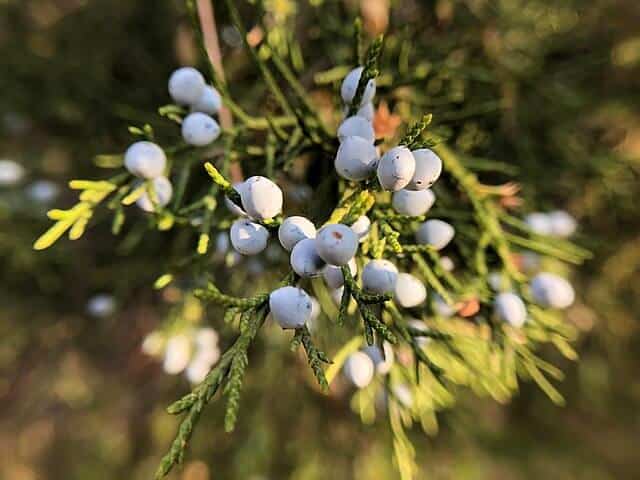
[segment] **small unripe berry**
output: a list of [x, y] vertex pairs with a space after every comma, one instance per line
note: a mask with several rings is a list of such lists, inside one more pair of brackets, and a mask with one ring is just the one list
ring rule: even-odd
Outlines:
[[416, 239], [417, 243], [433, 246], [436, 250], [440, 250], [447, 246], [453, 238], [455, 234], [454, 228], [446, 222], [434, 219], [422, 223], [416, 233]]
[[206, 86], [204, 78], [199, 71], [191, 67], [183, 67], [176, 70], [171, 74], [168, 85], [170, 95], [177, 104], [190, 105], [198, 101], [202, 94]]
[[316, 229], [313, 223], [305, 217], [299, 216], [292, 216], [286, 218], [280, 226], [278, 232], [278, 236], [281, 244], [287, 251], [291, 251], [296, 244], [303, 239], [316, 237]]
[[340, 142], [342, 142], [347, 138], [352, 136], [363, 138], [372, 144], [375, 140], [375, 134], [371, 122], [360, 116], [354, 115], [343, 121], [339, 127], [337, 133]]
[[521, 327], [525, 322], [527, 317], [527, 313], [525, 305], [521, 298], [516, 294], [509, 292], [504, 292], [496, 295], [494, 302], [494, 314], [502, 320], [517, 328]]
[[300, 288], [289, 286], [285, 286], [273, 291], [269, 297], [269, 305], [271, 313], [275, 321], [284, 329], [290, 329], [302, 327], [311, 317], [313, 307], [311, 298], [305, 291]]
[[395, 211], [400, 215], [413, 216], [420, 216], [426, 214], [433, 205], [435, 201], [435, 196], [432, 190], [428, 189], [417, 191], [413, 191], [404, 189], [393, 193], [392, 201], [392, 205]]
[[442, 161], [432, 150], [424, 148], [411, 151], [415, 159], [415, 171], [413, 176], [406, 188], [410, 190], [422, 190], [430, 187], [435, 183], [441, 174], [442, 170]]
[[316, 277], [322, 274], [322, 270], [326, 265], [325, 261], [318, 255], [317, 248], [316, 239], [303, 239], [294, 246], [291, 252], [290, 261], [292, 269], [299, 275], [302, 277]]
[[136, 202], [138, 207], [147, 212], [154, 212], [156, 206], [165, 207], [171, 200], [173, 192], [172, 183], [165, 177], [161, 176], [151, 180], [157, 202], [155, 206], [148, 193], [145, 191], [142, 196], [140, 196]]
[[376, 149], [372, 143], [361, 137], [347, 137], [341, 143], [336, 155], [334, 164], [337, 172], [340, 176], [348, 180], [355, 181], [361, 181], [370, 177], [375, 170], [378, 158]]
[[182, 135], [185, 142], [191, 145], [198, 146], [207, 146], [220, 136], [220, 127], [214, 119], [205, 113], [197, 112], [193, 112], [183, 119], [182, 126]]
[[[327, 265], [323, 271], [323, 277], [328, 287], [332, 289], [336, 289], [340, 287], [344, 284], [344, 276], [342, 272], [341, 267], [332, 265]], [[357, 274], [357, 264], [354, 257], [348, 263], [349, 269], [353, 277]]]
[[377, 172], [378, 179], [384, 190], [398, 191], [406, 187], [413, 177], [415, 170], [415, 160], [410, 150], [403, 146], [398, 146], [391, 149], [384, 154], [378, 163]]
[[191, 112], [201, 112], [210, 115], [217, 114], [222, 105], [221, 97], [218, 91], [212, 86], [206, 85], [201, 95], [197, 101], [191, 105]]
[[551, 234], [561, 238], [566, 238], [570, 236], [575, 232], [577, 225], [576, 220], [567, 212], [562, 210], [559, 210], [548, 213], [551, 230]]
[[253, 176], [246, 180], [241, 187], [239, 192], [241, 196], [242, 205], [247, 213], [252, 217], [261, 220], [270, 219], [276, 216], [282, 212], [283, 202], [283, 194], [280, 188], [274, 182], [267, 178], [262, 176]]
[[259, 253], [266, 248], [269, 234], [266, 228], [259, 224], [252, 222], [247, 219], [238, 219], [231, 225], [230, 234], [231, 244], [236, 251], [244, 255], [254, 255]]
[[358, 237], [360, 242], [364, 241], [368, 237], [371, 227], [371, 221], [367, 216], [363, 215], [358, 218], [351, 226], [351, 228]]
[[134, 175], [141, 178], [150, 179], [157, 177], [163, 174], [166, 164], [166, 157], [164, 151], [156, 143], [145, 141], [139, 141], [129, 146], [124, 156], [124, 164], [128, 171]]
[[539, 212], [533, 212], [524, 217], [524, 221], [534, 233], [541, 235], [549, 235], [552, 233], [552, 229], [550, 217], [547, 214]]
[[427, 293], [426, 288], [420, 280], [414, 276], [407, 273], [398, 273], [394, 290], [394, 301], [400, 306], [406, 308], [413, 308], [423, 303], [426, 299]]
[[[350, 71], [344, 79], [341, 86], [341, 94], [343, 101], [347, 104], [351, 104], [355, 96], [360, 78], [363, 72], [364, 68], [361, 66]], [[376, 90], [375, 79], [369, 79], [362, 97], [362, 104], [372, 101]]]
[[394, 361], [394, 353], [391, 344], [385, 341], [382, 349], [376, 345], [367, 346], [363, 350], [364, 353], [369, 356], [373, 363], [377, 373], [383, 375], [387, 374], [390, 370]]
[[535, 276], [531, 281], [530, 287], [532, 296], [537, 303], [545, 307], [563, 309], [569, 307], [574, 301], [575, 297], [575, 293], [573, 288], [569, 282], [563, 278], [551, 273], [543, 272]]
[[364, 268], [361, 276], [362, 278], [363, 288], [369, 292], [379, 294], [392, 293], [394, 290], [398, 275], [398, 271], [395, 265], [388, 260], [376, 259], [367, 263]]
[[352, 384], [358, 388], [364, 388], [372, 381], [374, 374], [374, 366], [373, 362], [369, 356], [362, 352], [353, 352], [347, 359], [344, 365], [343, 369], [345, 376]]
[[317, 235], [316, 242], [317, 252], [324, 261], [331, 265], [346, 265], [354, 256], [358, 248], [358, 237], [349, 226], [342, 224], [330, 224], [321, 228]]

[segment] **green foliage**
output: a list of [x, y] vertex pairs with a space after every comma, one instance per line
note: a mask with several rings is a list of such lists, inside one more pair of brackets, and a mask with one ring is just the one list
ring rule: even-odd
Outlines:
[[[446, 18], [446, 6], [421, 5], [410, 15], [398, 6], [376, 64], [380, 94], [407, 125], [427, 111], [434, 113], [427, 131], [417, 133], [411, 146], [435, 146], [445, 162], [444, 184], [437, 186], [438, 203], [430, 214], [450, 220], [461, 231], [452, 254], [458, 267], [453, 273], [442, 268], [440, 253], [413, 243], [410, 233], [420, 219], [398, 218], [373, 183], [355, 186], [336, 182], [330, 167], [335, 144], [332, 133], [336, 115], [325, 104], [328, 93], [352, 67], [362, 61], [365, 33], [361, 27], [352, 48], [353, 30], [334, 1], [322, 7], [297, 6], [304, 15], [287, 17], [289, 24], [261, 20], [271, 6], [249, 10], [237, 3], [234, 21], [241, 26], [259, 22], [266, 38], [254, 48], [257, 58], [223, 46], [230, 85], [207, 73], [237, 121], [235, 130], [223, 133], [225, 145], [206, 150], [188, 148], [174, 138], [185, 109], [166, 105], [156, 117], [149, 106], [166, 103], [165, 76], [175, 64], [167, 37], [179, 17], [161, 1], [144, 19], [170, 18], [169, 27], [151, 24], [146, 45], [135, 32], [113, 36], [127, 39], [127, 56], [110, 45], [90, 50], [101, 60], [109, 48], [139, 65], [136, 82], [117, 77], [136, 87], [107, 98], [104, 86], [113, 84], [113, 66], [82, 77], [91, 93], [53, 62], [45, 62], [52, 84], [68, 78], [65, 89], [42, 91], [43, 102], [32, 110], [39, 134], [55, 118], [53, 130], [75, 144], [73, 170], [55, 175], [88, 178], [96, 173], [82, 161], [92, 150], [120, 151], [125, 139], [97, 138], [96, 132], [125, 132], [122, 123], [133, 125], [131, 134], [161, 141], [169, 155], [176, 195], [165, 211], [146, 216], [126, 207], [148, 188], [123, 181], [103, 199], [87, 195], [88, 208], [52, 211], [53, 231], [37, 244], [49, 246], [67, 231], [79, 238], [91, 219], [96, 228], [71, 251], [62, 241], [36, 258], [22, 248], [42, 225], [35, 215], [8, 213], [3, 192], [2, 211], [6, 232], [0, 243], [8, 259], [5, 271], [8, 294], [25, 291], [30, 305], [35, 287], [57, 323], [73, 325], [71, 333], [40, 327], [49, 345], [79, 344], [83, 359], [93, 359], [92, 378], [105, 363], [97, 358], [127, 358], [126, 365], [138, 365], [117, 341], [101, 349], [92, 337], [113, 338], [112, 329], [88, 336], [77, 326], [83, 295], [107, 286], [133, 292], [128, 305], [152, 304], [162, 314], [167, 299], [178, 289], [213, 304], [202, 320], [225, 328], [224, 336], [246, 327], [265, 304], [268, 292], [284, 273], [273, 263], [263, 275], [246, 274], [244, 265], [234, 267], [233, 276], [222, 271], [231, 257], [220, 258], [211, 240], [228, 227], [229, 217], [220, 207], [225, 189], [211, 182], [201, 166], [208, 161], [227, 179], [230, 165], [237, 161], [248, 174], [277, 175], [279, 180], [309, 182], [323, 201], [296, 207], [316, 220], [350, 223], [366, 213], [375, 221], [361, 252], [370, 257], [393, 257], [403, 268], [419, 276], [453, 308], [477, 295], [481, 311], [472, 321], [457, 317], [448, 322], [427, 306], [423, 312], [428, 328], [425, 332], [405, 324], [411, 312], [396, 309], [390, 300], [367, 298], [356, 283], [346, 287], [340, 305], [332, 305], [322, 284], [317, 294], [326, 313], [312, 339], [296, 331], [295, 342], [305, 348], [312, 372], [321, 383], [324, 362], [317, 352], [328, 351], [333, 362], [324, 373], [329, 384], [337, 383], [333, 398], [346, 396], [337, 375], [348, 354], [385, 336], [373, 327], [386, 328], [412, 355], [408, 365], [396, 365], [389, 377], [352, 396], [352, 405], [368, 424], [376, 417], [375, 397], [384, 390], [390, 400], [383, 415], [390, 423], [398, 468], [405, 478], [425, 475], [414, 424], [432, 435], [437, 429], [436, 412], [452, 406], [454, 394], [465, 410], [463, 386], [503, 403], [519, 391], [511, 422], [523, 422], [523, 432], [543, 429], [548, 451], [531, 444], [532, 456], [549, 455], [555, 432], [566, 453], [564, 434], [558, 432], [562, 413], [550, 410], [520, 378], [537, 384], [556, 403], [566, 397], [574, 416], [585, 415], [585, 384], [603, 406], [619, 391], [625, 369], [616, 338], [633, 342], [634, 281], [635, 239], [633, 164], [626, 156], [627, 143], [611, 152], [612, 132], [621, 121], [608, 102], [633, 106], [632, 67], [620, 68], [616, 37], [595, 26], [589, 15], [574, 16], [576, 4], [508, 1], [488, 11], [479, 5], [451, 3], [454, 14]], [[578, 335], [574, 320], [590, 318], [580, 303], [569, 320], [531, 304], [522, 273], [511, 255], [526, 249], [545, 255], [545, 267], [567, 272], [557, 260], [578, 264], [590, 255], [576, 245], [534, 234], [503, 204], [498, 183], [518, 173], [527, 210], [568, 204], [584, 224], [580, 241], [596, 252], [580, 283], [584, 297], [602, 306], [607, 325], [601, 341], [575, 346]], [[233, 446], [256, 466], [283, 433], [271, 419], [279, 406], [253, 410], [256, 387], [265, 392], [274, 381], [268, 370], [284, 370], [282, 349], [272, 348], [278, 337], [266, 328], [252, 351], [222, 357], [201, 388], [172, 405], [171, 412], [185, 415], [162, 472], [181, 461], [196, 424], [212, 419], [207, 435], [216, 434], [217, 416], [203, 415], [207, 388], [220, 388], [227, 398], [227, 417], [245, 436], [244, 420], [252, 432]], [[524, 296], [531, 319], [521, 332], [495, 323], [488, 310], [493, 295], [485, 282], [493, 269], [507, 273], [505, 280]], [[23, 68], [9, 54], [19, 45], [39, 45], [40, 32], [2, 46], [10, 68], [2, 82], [12, 108], [31, 109], [17, 92], [33, 90], [29, 81], [45, 56], [22, 53]], [[194, 457], [214, 457], [200, 449], [212, 442], [221, 475], [246, 477], [257, 472], [283, 476], [314, 462], [292, 453], [288, 464], [252, 468], [233, 458], [226, 442], [193, 441]], [[523, 439], [495, 439], [509, 427], [489, 426], [480, 418], [456, 429], [485, 435], [480, 443], [490, 462], [511, 454], [503, 444]], [[318, 451], [321, 472], [352, 472], [332, 450], [331, 463], [314, 438], [296, 436], [301, 451]], [[6, 344], [29, 353], [38, 344], [30, 322], [22, 322]], [[574, 463], [555, 455], [558, 471], [585, 472], [597, 456], [577, 452]], [[103, 216], [111, 216], [114, 233], [120, 233], [127, 263], [107, 253], [117, 251], [101, 228]], [[64, 37], [69, 22], [81, 34], [90, 20], [81, 11], [45, 34]], [[565, 363], [550, 347], [572, 361], [579, 346], [586, 361], [568, 369], [569, 385], [556, 386]], [[322, 28], [306, 30], [296, 42], [269, 34], [273, 31], [298, 31], [322, 17]], [[596, 18], [621, 18], [625, 14], [607, 9], [604, 3], [583, 8]], [[121, 168], [121, 154], [99, 155], [94, 163], [102, 168]], [[378, 446], [371, 456], [384, 463], [385, 436], [369, 434], [367, 441]], [[429, 463], [448, 463], [436, 452], [451, 440], [446, 434], [430, 447]], [[78, 286], [76, 268], [64, 267], [71, 261], [97, 273]], [[392, 386], [409, 383], [414, 402], [409, 408]], [[153, 390], [154, 403], [137, 407], [144, 412], [176, 392]], [[150, 323], [123, 321], [130, 335], [151, 329]], [[14, 371], [24, 371], [33, 361], [29, 355], [16, 355]], [[344, 451], [355, 452], [357, 432], [350, 428]], [[602, 349], [611, 349], [616, 368], [601, 363]], [[215, 6], [220, 29], [228, 22], [227, 8]], [[594, 230], [618, 233], [597, 241], [586, 233]], [[314, 417], [314, 396], [307, 395], [305, 418]], [[86, 257], [88, 251], [109, 259], [109, 268]], [[159, 297], [139, 299], [154, 281]], [[99, 192], [96, 183], [73, 183], [82, 190]], [[123, 18], [146, 8], [131, 6], [119, 12]], [[256, 375], [244, 377], [249, 352]], [[518, 459], [540, 476], [550, 471]], [[79, 64], [90, 65], [92, 59], [69, 53]], [[284, 391], [302, 393], [299, 387], [280, 382]], [[313, 52], [325, 52], [329, 61], [315, 62]], [[277, 88], [260, 77], [265, 66]], [[358, 456], [358, 465], [377, 465], [374, 460]], [[58, 317], [61, 311], [74, 308], [76, 317]], [[617, 410], [598, 407], [599, 419]], [[104, 108], [95, 108], [95, 97], [104, 97]], [[74, 281], [74, 295], [61, 289]], [[332, 417], [338, 428], [346, 421], [338, 415]], [[444, 415], [445, 429], [457, 419]], [[148, 383], [129, 375], [136, 387]], [[593, 50], [588, 56], [580, 49], [586, 44]], [[150, 88], [139, 88], [142, 74]], [[241, 387], [243, 408], [237, 417]], [[635, 398], [625, 383], [623, 394]], [[74, 122], [72, 112], [85, 112]], [[12, 32], [23, 22], [11, 22]], [[462, 453], [455, 464], [467, 461]]]

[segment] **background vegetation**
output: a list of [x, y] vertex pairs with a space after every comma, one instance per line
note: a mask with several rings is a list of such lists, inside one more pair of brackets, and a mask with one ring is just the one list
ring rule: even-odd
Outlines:
[[[304, 62], [300, 79], [314, 90], [313, 100], [322, 113], [334, 104], [330, 86], [315, 86], [313, 73], [347, 63], [352, 52], [351, 20], [360, 11], [369, 36], [388, 29], [391, 43], [411, 39], [412, 57], [421, 61], [402, 66], [401, 59], [382, 56], [383, 79], [400, 65], [408, 86], [382, 82], [380, 97], [403, 119], [426, 108], [434, 114], [434, 126], [453, 144], [474, 156], [495, 158], [509, 163], [522, 187], [523, 211], [567, 207], [580, 221], [578, 241], [595, 255], [574, 277], [580, 300], [569, 312], [569, 320], [581, 328], [580, 362], [571, 363], [547, 354], [566, 371], [567, 378], [558, 387], [568, 401], [565, 408], [554, 407], [536, 387], [525, 387], [509, 406], [463, 394], [456, 408], [441, 415], [441, 432], [431, 439], [417, 430], [412, 434], [424, 472], [420, 478], [560, 478], [601, 479], [636, 478], [640, 472], [634, 439], [639, 438], [640, 365], [639, 304], [640, 230], [636, 206], [640, 152], [640, 37], [637, 30], [640, 7], [634, 0], [485, 0], [457, 0], [384, 2], [264, 0], [259, 6], [241, 3], [243, 18], [249, 30], [262, 18], [286, 56]], [[32, 252], [32, 240], [46, 227], [45, 206], [26, 195], [30, 184], [39, 179], [53, 180], [62, 188], [56, 204], [70, 205], [74, 197], [63, 190], [67, 179], [102, 175], [92, 160], [97, 153], [121, 151], [131, 138], [125, 126], [156, 119], [156, 106], [167, 103], [166, 80], [176, 65], [198, 62], [185, 10], [178, 1], [133, 2], [116, 0], [0, 0], [0, 157], [16, 160], [28, 170], [23, 183], [0, 192], [0, 479], [76, 479], [149, 478], [173, 435], [176, 422], [163, 408], [189, 388], [185, 379], [169, 376], [139, 349], [145, 335], [160, 324], [180, 293], [170, 289], [160, 294], [149, 290], [169, 246], [168, 236], [157, 233], [137, 246], [135, 232], [112, 238], [108, 223], [96, 225], [78, 242], [63, 241], [44, 253]], [[362, 426], [341, 390], [325, 398], [307, 380], [305, 363], [267, 334], [248, 377], [239, 426], [232, 435], [223, 434], [221, 412], [208, 411], [195, 436], [186, 467], [173, 478], [293, 478], [395, 478], [387, 424]], [[249, 110], [259, 111], [265, 88], [257, 78], [222, 7], [216, 11], [227, 77], [234, 93]], [[100, 320], [86, 314], [87, 300], [100, 291], [116, 295], [118, 314]]]

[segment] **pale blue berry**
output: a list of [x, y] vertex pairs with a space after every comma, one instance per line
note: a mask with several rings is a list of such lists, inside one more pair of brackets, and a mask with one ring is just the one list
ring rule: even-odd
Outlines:
[[436, 250], [441, 250], [449, 244], [455, 235], [455, 230], [449, 223], [440, 220], [435, 219], [429, 220], [421, 224], [416, 233], [416, 239], [417, 243], [431, 246]]
[[349, 226], [342, 224], [329, 224], [321, 228], [318, 233], [316, 239], [316, 245], [317, 251], [320, 256], [327, 264], [340, 266], [346, 265], [354, 256], [358, 248], [359, 241], [357, 236]]
[[171, 74], [168, 85], [169, 92], [174, 101], [179, 104], [186, 105], [190, 105], [198, 101], [201, 96], [206, 86], [204, 78], [199, 71], [191, 67], [183, 67], [176, 70]]
[[402, 189], [408, 185], [414, 175], [415, 169], [415, 160], [410, 150], [403, 146], [397, 146], [386, 152], [381, 158], [378, 164], [377, 171], [377, 175], [381, 186], [386, 190], [397, 191]]
[[292, 216], [286, 218], [280, 226], [278, 232], [278, 236], [281, 244], [286, 251], [291, 251], [296, 244], [303, 239], [316, 237], [316, 229], [313, 223], [307, 218], [300, 216]]
[[218, 138], [220, 134], [220, 127], [215, 119], [204, 113], [199, 112], [195, 112], [188, 115], [183, 119], [182, 126], [182, 135], [185, 142], [191, 145], [200, 147], [208, 145]]
[[317, 248], [316, 239], [303, 239], [294, 246], [291, 252], [290, 261], [292, 269], [299, 275], [302, 277], [316, 277], [321, 275], [323, 269], [326, 265], [325, 261], [318, 255]]
[[247, 219], [242, 218], [235, 221], [232, 225], [230, 231], [230, 237], [233, 248], [239, 253], [243, 255], [254, 255], [259, 253], [265, 249], [267, 245], [269, 234], [266, 228], [259, 224], [252, 222]]
[[375, 259], [367, 263], [364, 268], [361, 276], [364, 289], [372, 293], [381, 294], [390, 293], [394, 291], [398, 275], [398, 271], [396, 266], [388, 260], [380, 259]]
[[433, 205], [435, 201], [435, 194], [429, 189], [415, 191], [404, 189], [393, 193], [392, 201], [392, 205], [395, 211], [400, 215], [413, 216], [421, 216], [427, 213]]
[[162, 148], [153, 142], [145, 141], [140, 141], [132, 144], [125, 153], [124, 158], [124, 165], [129, 172], [138, 177], [146, 179], [150, 179], [161, 176], [164, 172], [166, 165], [166, 156]]
[[313, 307], [311, 298], [303, 289], [291, 286], [285, 286], [273, 291], [269, 297], [269, 305], [271, 314], [274, 320], [284, 329], [290, 329], [299, 328], [305, 325], [307, 321], [311, 318]]

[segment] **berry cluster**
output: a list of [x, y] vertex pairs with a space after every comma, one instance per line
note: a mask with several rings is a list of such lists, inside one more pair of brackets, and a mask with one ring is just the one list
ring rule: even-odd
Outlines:
[[[51, 210], [48, 215], [57, 222], [34, 245], [45, 249], [67, 230], [71, 239], [80, 238], [95, 208], [109, 196], [114, 215], [113, 233], [118, 233], [124, 221], [122, 206], [136, 202], [156, 230], [192, 229], [198, 232], [197, 249], [167, 267], [155, 284], [155, 289], [174, 288], [191, 301], [216, 304], [226, 323], [237, 330], [236, 340], [220, 355], [215, 331], [193, 327], [205, 315], [199, 308], [197, 318], [180, 322], [185, 312], [171, 313], [164, 327], [147, 337], [143, 350], [161, 359], [167, 373], [185, 372], [195, 388], [168, 408], [171, 413], [186, 415], [176, 438], [157, 472], [160, 478], [183, 458], [184, 450], [203, 408], [220, 390], [227, 399], [225, 429], [234, 429], [250, 347], [268, 318], [284, 330], [293, 330], [292, 348], [302, 348], [318, 384], [327, 392], [339, 372], [356, 388], [353, 399], [361, 413], [371, 420], [371, 399], [382, 396], [396, 436], [402, 436], [399, 415], [425, 424], [435, 410], [451, 404], [447, 383], [465, 385], [504, 401], [516, 389], [519, 372], [525, 371], [556, 400], [559, 396], [541, 372], [548, 365], [533, 354], [539, 342], [552, 342], [569, 357], [573, 353], [567, 341], [573, 336], [557, 311], [572, 305], [575, 295], [572, 286], [556, 273], [555, 258], [579, 264], [587, 254], [564, 239], [575, 231], [575, 221], [562, 212], [530, 215], [524, 222], [502, 209], [494, 198], [502, 189], [482, 184], [458, 156], [427, 130], [432, 117], [426, 114], [399, 138], [376, 138], [374, 101], [382, 38], [373, 41], [359, 67], [348, 70], [339, 87], [342, 102], [341, 123], [332, 131], [312, 108], [303, 87], [281, 59], [265, 47], [260, 54], [248, 48], [284, 116], [250, 117], [231, 97], [225, 84], [211, 70], [213, 89], [195, 68], [180, 68], [171, 75], [168, 91], [176, 104], [162, 107], [159, 113], [181, 125], [182, 139], [178, 145], [160, 147], [150, 126], [130, 130], [145, 138], [132, 144], [121, 158], [126, 170], [106, 181], [72, 180], [71, 187], [82, 190], [79, 204], [68, 210]], [[329, 210], [296, 212], [294, 195], [289, 193], [292, 165], [300, 159], [322, 165], [322, 179], [312, 178], [308, 168], [305, 180], [327, 194]], [[331, 360], [313, 342], [325, 319], [355, 336], [339, 348]], [[208, 148], [222, 132], [213, 116], [224, 106], [231, 110], [241, 125], [225, 130], [222, 148]], [[224, 293], [215, 284], [220, 253], [226, 254], [230, 243], [234, 254], [223, 273], [240, 296]], [[269, 54], [296, 99], [290, 102], [265, 63]], [[257, 285], [246, 284], [270, 268], [278, 275], [289, 271], [277, 286], [269, 274]], [[243, 28], [232, 2], [226, 2], [238, 31]], [[188, 189], [192, 172], [198, 172], [197, 188]], [[209, 234], [216, 233], [215, 252], [209, 252]], [[212, 181], [203, 182], [202, 162]], [[253, 175], [241, 181], [243, 170]]]

